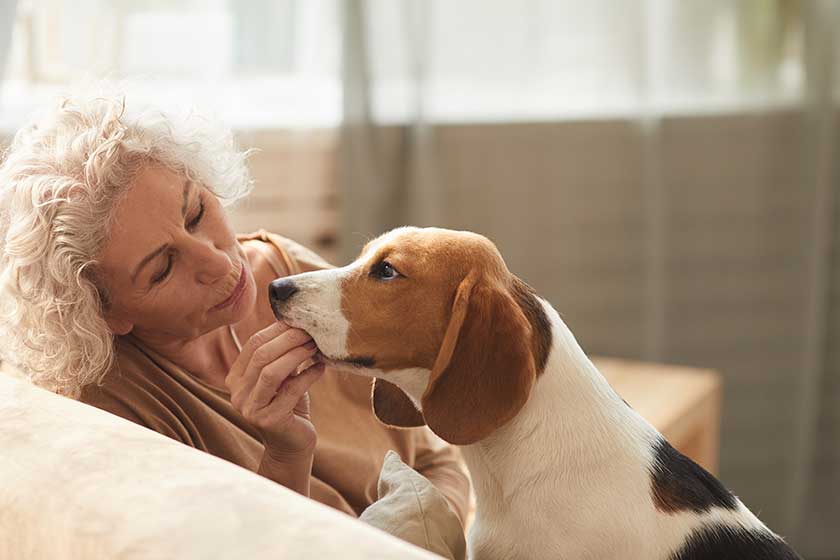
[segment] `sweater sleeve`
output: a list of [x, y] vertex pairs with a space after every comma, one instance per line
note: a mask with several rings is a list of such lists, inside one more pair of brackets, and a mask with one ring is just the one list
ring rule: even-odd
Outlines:
[[458, 449], [445, 442], [436, 436], [427, 428], [410, 430], [415, 433], [416, 441], [416, 454], [414, 468], [433, 483], [442, 493], [463, 525], [470, 507], [470, 494], [471, 484]]
[[119, 382], [107, 381], [101, 385], [92, 384], [84, 387], [79, 401], [131, 421], [139, 425], [162, 434], [181, 443], [194, 447], [196, 443], [191, 436], [187, 427], [164, 404], [167, 399], [158, 389], [150, 384], [139, 383], [131, 376], [119, 377]]
[[292, 240], [276, 234], [267, 233], [267, 237], [274, 245], [280, 249], [283, 254], [284, 258], [288, 260], [290, 264], [289, 268], [292, 274], [335, 268], [332, 264], [329, 263], [313, 251], [302, 245]]

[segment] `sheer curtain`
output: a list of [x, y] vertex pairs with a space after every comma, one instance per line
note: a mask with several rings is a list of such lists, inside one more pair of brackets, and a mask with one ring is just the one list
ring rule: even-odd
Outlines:
[[9, 55], [9, 46], [11, 42], [13, 27], [15, 21], [16, 5], [16, 0], [3, 0], [0, 4], [0, 83], [2, 83], [2, 69], [4, 69]]
[[369, 236], [403, 223], [473, 229], [495, 240], [511, 267], [557, 307], [588, 352], [717, 368], [725, 379], [720, 477], [776, 531], [788, 537], [809, 558], [840, 558], [840, 381], [840, 323], [838, 191], [838, 50], [832, 32], [840, 21], [837, 5], [829, 0], [672, 2], [665, 0], [639, 2], [543, 0], [476, 2], [354, 0], [343, 4], [344, 49], [343, 56], [344, 122], [341, 138], [342, 254], [349, 259]]

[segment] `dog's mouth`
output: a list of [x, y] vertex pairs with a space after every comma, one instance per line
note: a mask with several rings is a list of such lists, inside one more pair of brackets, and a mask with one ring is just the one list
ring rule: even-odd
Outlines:
[[277, 320], [285, 322], [294, 328], [298, 328], [307, 332], [317, 344], [317, 352], [309, 359], [315, 362], [321, 362], [328, 366], [338, 369], [349, 371], [355, 371], [373, 368], [377, 362], [373, 356], [347, 356], [337, 357], [326, 354], [322, 349], [315, 336], [307, 330], [305, 325], [299, 324], [293, 319], [285, 315], [278, 309], [273, 306]]
[[342, 360], [345, 363], [358, 367], [373, 368], [376, 362], [374, 358], [370, 356], [360, 356], [358, 357], [349, 357]]
[[[344, 356], [338, 357], [325, 354], [317, 340], [308, 330], [307, 332], [313, 339], [318, 349], [307, 362], [310, 361], [313, 363], [321, 362], [336, 369], [351, 370], [358, 370], [375, 367], [376, 361], [372, 356]], [[276, 320], [286, 322], [289, 326], [306, 331], [306, 327], [297, 325], [291, 320], [279, 313]]]
[[374, 367], [375, 363], [375, 358], [367, 356], [336, 358], [330, 357], [324, 354], [319, 350], [318, 355], [320, 360], [327, 365], [337, 369], [355, 371], [353, 370], [369, 369]]

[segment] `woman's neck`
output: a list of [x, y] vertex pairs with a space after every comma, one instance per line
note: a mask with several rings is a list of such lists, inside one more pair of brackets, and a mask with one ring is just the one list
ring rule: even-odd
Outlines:
[[223, 390], [225, 386], [224, 380], [239, 354], [227, 325], [223, 325], [194, 339], [188, 340], [168, 340], [152, 339], [145, 337], [140, 333], [133, 333], [134, 337], [144, 345], [172, 362], [192, 375], [205, 383]]

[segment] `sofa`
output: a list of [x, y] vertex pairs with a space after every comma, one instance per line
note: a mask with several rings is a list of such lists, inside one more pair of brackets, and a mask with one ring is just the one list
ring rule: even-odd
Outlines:
[[28, 380], [0, 372], [0, 558], [13, 560], [38, 559], [210, 559], [261, 558], [284, 559], [420, 559], [438, 556], [344, 514], [307, 499], [252, 472], [179, 443], [116, 416], [33, 386]]

